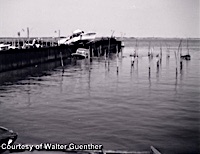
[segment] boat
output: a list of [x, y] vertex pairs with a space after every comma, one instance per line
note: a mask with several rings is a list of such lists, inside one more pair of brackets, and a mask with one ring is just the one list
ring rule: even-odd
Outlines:
[[61, 39], [59, 40], [58, 41], [58, 45], [70, 45], [76, 43], [86, 43], [91, 41], [95, 39], [96, 35], [96, 33], [92, 32], [88, 32], [86, 33], [83, 31], [79, 29], [78, 29], [74, 31], [73, 31], [72, 35]]
[[[8, 130], [7, 128], [0, 126], [0, 145], [4, 144], [8, 145], [12, 145], [15, 141], [16, 140], [18, 135], [16, 135], [18, 134], [12, 131], [13, 130]], [[7, 151], [5, 150], [0, 148], [0, 153], [4, 153], [2, 152]]]
[[64, 37], [59, 40], [58, 41], [58, 45], [66, 44], [64, 43], [66, 42], [71, 38], [69, 37]]
[[0, 44], [0, 51], [8, 50], [15, 49], [19, 49], [19, 47], [14, 46], [10, 44]]
[[180, 55], [181, 59], [187, 60], [191, 60], [191, 57], [189, 53], [189, 48], [188, 39], [187, 41], [187, 54], [183, 55], [182, 54]]
[[24, 44], [22, 48], [23, 49], [37, 48], [40, 48], [41, 46], [40, 41], [38, 39], [35, 39], [31, 40], [27, 40]]
[[18, 49], [20, 48], [12, 45], [11, 45], [7, 48], [10, 50], [14, 49]]
[[10, 46], [9, 44], [0, 44], [0, 51], [8, 50]]
[[68, 37], [68, 40], [64, 43], [68, 45], [78, 41], [81, 39], [81, 34], [82, 34], [85, 32], [79, 29], [76, 30], [72, 32], [74, 33], [72, 35]]
[[122, 48], [125, 47], [125, 44], [122, 40], [121, 45]]
[[72, 53], [71, 56], [76, 59], [83, 59], [88, 58], [89, 53], [89, 49], [82, 48], [78, 48], [76, 51], [76, 53]]
[[184, 55], [181, 55], [181, 59], [187, 60], [191, 60], [191, 56], [188, 54]]
[[89, 32], [81, 34], [81, 36], [80, 41], [84, 42], [85, 40], [85, 42], [94, 40], [96, 36], [96, 33], [92, 32]]

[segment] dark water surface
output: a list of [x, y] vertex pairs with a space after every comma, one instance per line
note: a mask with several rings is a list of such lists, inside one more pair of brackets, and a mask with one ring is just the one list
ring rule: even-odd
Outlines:
[[[181, 72], [178, 62], [178, 74], [176, 75], [174, 51], [178, 49], [179, 41], [170, 41], [163, 43], [163, 51], [162, 62], [159, 70], [156, 65], [156, 58], [154, 57], [151, 63], [151, 69], [149, 73], [149, 60], [147, 56], [149, 41], [138, 41], [138, 49], [139, 57], [135, 62], [134, 67], [131, 67], [131, 58], [129, 55], [133, 53], [135, 45], [135, 41], [131, 40], [125, 42], [126, 46], [123, 51], [123, 58], [119, 57], [119, 71], [117, 74], [117, 60], [115, 54], [110, 58], [109, 62], [105, 62], [104, 58], [99, 59], [95, 59], [89, 64], [88, 60], [83, 60], [75, 62], [68, 62], [63, 73], [59, 62], [50, 63], [37, 66], [0, 74], [0, 125], [18, 132], [19, 136], [17, 142], [38, 144], [47, 142], [67, 144], [71, 142], [84, 144], [89, 143], [94, 143], [103, 144], [104, 149], [121, 150], [148, 150], [151, 144], [159, 149], [162, 153], [173, 154], [191, 154], [200, 153], [199, 144], [200, 131], [199, 122], [200, 78], [199, 69], [200, 71], [199, 41], [190, 41], [189, 46], [191, 57], [191, 61], [183, 61], [183, 68]], [[160, 40], [150, 42], [155, 54], [160, 52]], [[166, 45], [170, 47], [170, 58], [166, 58]], [[183, 47], [183, 53], [186, 53], [186, 46], [184, 42]]]

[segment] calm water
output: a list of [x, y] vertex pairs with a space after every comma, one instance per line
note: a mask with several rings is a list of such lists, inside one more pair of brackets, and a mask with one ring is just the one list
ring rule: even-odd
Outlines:
[[[59, 62], [50, 63], [35, 67], [0, 74], [0, 125], [18, 132], [19, 136], [17, 142], [22, 143], [32, 143], [37, 144], [49, 142], [67, 144], [71, 142], [78, 143], [96, 143], [103, 144], [104, 149], [121, 150], [149, 150], [150, 144], [159, 149], [162, 153], [171, 154], [193, 154], [200, 153], [199, 140], [200, 135], [199, 118], [200, 82], [199, 65], [200, 59], [199, 54], [200, 50], [199, 45], [199, 41], [190, 41], [189, 45], [191, 57], [191, 61], [183, 61], [183, 68], [181, 72], [179, 68], [176, 76], [174, 50], [176, 50], [180, 41], [168, 41], [163, 43], [163, 54], [161, 66], [157, 69], [155, 57], [151, 62], [151, 69], [149, 73], [149, 60], [147, 56], [149, 41], [138, 41], [138, 49], [139, 57], [135, 62], [134, 67], [131, 67], [131, 58], [129, 55], [133, 53], [135, 46], [135, 40], [130, 40], [125, 42], [126, 46], [123, 51], [123, 58], [119, 58], [119, 73], [116, 72], [117, 61], [114, 54], [106, 64], [104, 59], [95, 59], [90, 63], [86, 60], [66, 63], [64, 72], [63, 73]], [[155, 54], [160, 52], [160, 40], [150, 41]], [[170, 58], [166, 59], [166, 44], [170, 49]], [[183, 41], [183, 53], [186, 53], [186, 43]]]

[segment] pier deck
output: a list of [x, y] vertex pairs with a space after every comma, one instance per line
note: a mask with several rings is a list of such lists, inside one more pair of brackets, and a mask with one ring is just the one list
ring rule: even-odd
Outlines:
[[[21, 44], [26, 40], [22, 40], [22, 39], [18, 41], [19, 47], [19, 49], [13, 49], [0, 51], [0, 72], [2, 72], [16, 69], [24, 67], [31, 66], [47, 62], [69, 58], [71, 58], [71, 54], [75, 52], [78, 48], [83, 47], [89, 49], [90, 49], [90, 57], [97, 57], [102, 56], [106, 54], [120, 52], [121, 50], [121, 41], [119, 41], [114, 38], [100, 38], [88, 43], [82, 43], [78, 42], [73, 44], [74, 45], [60, 45], [62, 46], [55, 45], [55, 42], [52, 43], [52, 40], [50, 40], [43, 42], [43, 46], [38, 48], [34, 47], [35, 48], [21, 49]], [[5, 39], [0, 39], [0, 42], [3, 43], [7, 44], [12, 42], [14, 40], [7, 38]]]

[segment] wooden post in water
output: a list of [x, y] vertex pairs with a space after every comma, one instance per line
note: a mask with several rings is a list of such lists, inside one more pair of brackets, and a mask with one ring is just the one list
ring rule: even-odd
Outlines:
[[[110, 57], [109, 56], [110, 56], [111, 44], [110, 44], [111, 37], [109, 38], [109, 46], [108, 45], [107, 62], [108, 62], [108, 70], [109, 70], [109, 64], [110, 64], [110, 61], [109, 61]], [[111, 35], [112, 36], [112, 35]]]
[[151, 56], [149, 56], [149, 73], [151, 69]]
[[100, 57], [102, 54], [102, 46], [100, 45], [99, 49], [100, 47]]
[[97, 55], [99, 59], [100, 55], [100, 47], [97, 48], [97, 54], [99, 55]]
[[178, 73], [177, 66], [177, 56], [176, 51], [174, 51], [176, 63], [176, 77]]
[[159, 58], [160, 56], [158, 54], [157, 59], [157, 63], [156, 61], [157, 65], [157, 69], [159, 69]]
[[162, 43], [160, 46], [160, 66], [162, 62]]
[[151, 56], [150, 52], [151, 48], [150, 46], [151, 46], [150, 42], [149, 41], [148, 53], [149, 58]]
[[182, 55], [182, 41], [181, 39], [178, 47], [178, 54], [180, 54], [180, 59]]
[[89, 47], [88, 59], [89, 63], [89, 73], [91, 70], [90, 66], [91, 58], [90, 54], [91, 48], [91, 44]]
[[108, 55], [109, 57], [110, 50], [111, 46], [110, 48], [110, 39], [112, 38], [109, 38], [109, 42], [108, 49]]
[[94, 47], [92, 45], [91, 49], [90, 58], [90, 62], [92, 62], [94, 54], [93, 55], [94, 51], [93, 53]]
[[167, 58], [171, 57], [170, 56], [170, 46], [167, 46]]
[[23, 43], [22, 48], [25, 44], [25, 40], [23, 38]]
[[119, 57], [118, 52], [118, 47], [116, 45], [116, 50], [117, 62], [117, 74], [119, 70], [119, 66], [118, 62], [119, 58], [118, 60]]
[[106, 59], [107, 54], [106, 56], [107, 52], [106, 54], [106, 49], [104, 49], [104, 55], [105, 63], [106, 65], [107, 57]]
[[123, 58], [123, 50], [121, 46], [120, 48], [121, 54], [121, 58]]
[[61, 64], [62, 68], [64, 68], [63, 60], [62, 53], [63, 52], [60, 52]]
[[187, 55], [186, 60], [190, 60], [191, 58], [189, 57], [191, 57], [189, 53], [189, 44], [187, 39], [187, 53], [186, 57]]
[[134, 66], [134, 59], [135, 59], [133, 55], [131, 55], [131, 66]]
[[92, 48], [92, 56], [91, 56], [93, 59], [94, 55], [94, 48]]
[[90, 54], [91, 46], [89, 46], [88, 58], [90, 61]]
[[189, 56], [189, 44], [187, 39], [187, 53]]
[[183, 66], [182, 57], [180, 60], [180, 71], [182, 71]]

